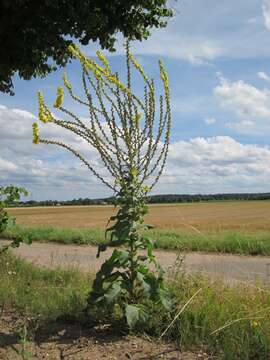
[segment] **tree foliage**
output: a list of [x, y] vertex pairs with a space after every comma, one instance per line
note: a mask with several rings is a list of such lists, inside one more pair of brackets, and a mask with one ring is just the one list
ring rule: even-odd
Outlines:
[[0, 47], [1, 51], [0, 64], [0, 91], [12, 94], [12, 77], [16, 73], [25, 80], [32, 77], [43, 76], [56, 69], [57, 66], [65, 66], [71, 55], [68, 49], [72, 39], [77, 39], [81, 44], [86, 45], [92, 40], [100, 42], [102, 48], [114, 49], [115, 36], [117, 32], [121, 32], [126, 38], [140, 40], [149, 36], [149, 28], [154, 27], [162, 27], [166, 25], [166, 20], [172, 15], [172, 11], [167, 5], [167, 0], [108, 0], [104, 1], [92, 0], [48, 0], [44, 1], [28, 0], [0, 0]]

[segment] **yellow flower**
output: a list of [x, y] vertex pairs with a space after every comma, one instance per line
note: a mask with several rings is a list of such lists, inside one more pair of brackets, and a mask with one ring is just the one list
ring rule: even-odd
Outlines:
[[64, 99], [64, 89], [62, 87], [58, 87], [57, 92], [57, 96], [56, 100], [54, 104], [54, 107], [57, 108], [61, 107], [62, 104]]
[[32, 125], [33, 133], [33, 142], [34, 144], [38, 144], [39, 142], [39, 130], [38, 125], [37, 123], [33, 123]]
[[74, 44], [70, 44], [68, 47], [68, 49], [71, 53], [72, 55], [78, 58], [80, 58], [80, 52], [78, 47]]
[[38, 92], [39, 111], [39, 119], [44, 123], [46, 123], [50, 121], [53, 121], [53, 119], [52, 115], [49, 110], [48, 110], [44, 104], [44, 100], [43, 95], [41, 91]]
[[97, 55], [101, 62], [105, 65], [105, 69], [94, 61], [86, 57], [80, 50], [76, 45], [72, 44], [68, 48], [72, 55], [76, 57], [80, 61], [84, 68], [86, 68], [92, 72], [95, 77], [99, 82], [103, 82], [103, 77], [109, 82], [112, 84], [116, 85], [119, 89], [128, 94], [131, 94], [130, 90], [126, 88], [126, 86], [120, 81], [119, 80], [116, 75], [112, 74], [111, 74], [108, 61], [105, 57], [101, 52], [97, 52]]
[[96, 54], [99, 59], [103, 64], [108, 72], [109, 72], [109, 62], [103, 53], [99, 51], [97, 51]]
[[135, 67], [141, 74], [145, 80], [146, 81], [148, 81], [148, 78], [145, 73], [142, 67], [137, 61], [131, 53], [129, 56], [129, 58], [130, 60]]
[[169, 97], [169, 81], [168, 74], [165, 69], [162, 61], [160, 59], [159, 63], [160, 71], [160, 77], [163, 82], [165, 90], [166, 96]]
[[143, 191], [146, 193], [150, 191], [150, 187], [148, 186], [143, 186]]
[[63, 75], [64, 86], [65, 85], [67, 89], [71, 90], [71, 85], [68, 80], [67, 75], [65, 72]]
[[43, 93], [40, 91], [38, 91], [38, 95], [39, 111], [39, 119], [43, 122], [47, 122], [46, 117], [44, 115], [44, 102]]
[[138, 169], [136, 167], [132, 167], [130, 170], [130, 174], [134, 177], [138, 176]]
[[256, 328], [259, 324], [260, 323], [254, 320], [251, 322], [251, 326], [255, 328], [255, 326]]

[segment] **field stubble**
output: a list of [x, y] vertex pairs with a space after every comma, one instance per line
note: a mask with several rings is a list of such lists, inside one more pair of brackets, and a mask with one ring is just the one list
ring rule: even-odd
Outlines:
[[[270, 201], [261, 201], [204, 203], [180, 204], [150, 205], [150, 211], [146, 218], [146, 223], [153, 225], [154, 229], [146, 232], [153, 241], [156, 248], [184, 251], [192, 251], [254, 255], [270, 255]], [[17, 218], [17, 225], [9, 228], [6, 232], [2, 234], [2, 238], [9, 239], [23, 238], [25, 242], [38, 241], [50, 241], [67, 244], [81, 244], [96, 245], [105, 241], [104, 231], [110, 216], [117, 210], [112, 206], [94, 206], [60, 207], [14, 208], [9, 210], [10, 214]]]
[[[234, 231], [241, 231], [251, 233], [259, 231], [270, 231], [270, 201], [236, 201], [232, 202], [195, 203], [185, 204], [171, 204], [149, 205], [149, 213], [146, 217], [146, 223], [152, 224], [156, 229], [177, 229], [189, 232], [221, 232], [225, 230]], [[109, 218], [115, 211], [114, 206], [57, 206], [51, 207], [15, 208], [9, 209], [10, 214], [16, 217], [18, 224], [30, 226], [41, 225], [48, 225], [57, 226], [63, 228], [105, 228]]]

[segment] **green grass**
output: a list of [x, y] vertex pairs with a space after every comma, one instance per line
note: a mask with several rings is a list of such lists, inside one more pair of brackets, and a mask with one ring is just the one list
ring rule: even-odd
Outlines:
[[[245, 287], [232, 288], [220, 283], [212, 283], [200, 277], [189, 277], [177, 270], [170, 278], [169, 285], [177, 298], [177, 309], [174, 314], [157, 313], [149, 324], [149, 334], [158, 338], [176, 314], [198, 289], [202, 289], [186, 308], [163, 338], [176, 342], [181, 349], [194, 351], [203, 349], [209, 354], [213, 354], [219, 359], [233, 360], [238, 359], [269, 359], [270, 349], [270, 294], [268, 290]], [[17, 312], [22, 316], [27, 316], [52, 320], [62, 316], [73, 315], [81, 312], [85, 306], [91, 276], [80, 273], [75, 269], [65, 270], [49, 270], [41, 269], [9, 255], [0, 256], [0, 307]], [[229, 326], [219, 330], [215, 335], [211, 333], [231, 322]]]
[[73, 268], [66, 270], [58, 269], [53, 271], [43, 268], [39, 268], [35, 266], [8, 254], [0, 255], [0, 314], [1, 308], [8, 309], [13, 309], [25, 315], [40, 317], [41, 319], [52, 320], [67, 313], [73, 313], [78, 311], [85, 306], [86, 295], [89, 291], [89, 287], [92, 277], [88, 275], [80, 273], [77, 269]]
[[[173, 250], [178, 249], [182, 251], [196, 251], [222, 253], [230, 253], [248, 255], [270, 255], [270, 232], [258, 232], [254, 233], [236, 232], [227, 231], [204, 234], [185, 232], [178, 230], [161, 230], [155, 229], [147, 232], [147, 236], [153, 240], [156, 248]], [[45, 226], [25, 227], [16, 225], [8, 229], [1, 237], [7, 239], [14, 239], [22, 237], [25, 241], [42, 241], [46, 242], [51, 241], [66, 244], [83, 244], [96, 245], [105, 241], [104, 230], [100, 229], [72, 229], [60, 228], [49, 226]]]
[[[259, 289], [248, 287], [230, 287], [219, 282], [211, 283], [207, 280], [198, 277], [192, 278], [177, 276], [176, 281], [172, 281], [171, 286], [178, 300], [179, 308], [184, 304], [200, 289], [202, 289], [200, 293], [194, 298], [193, 302], [189, 305], [170, 330], [168, 334], [168, 338], [175, 341], [184, 349], [188, 350], [203, 347], [209, 354], [214, 353], [218, 359], [269, 359], [270, 349], [270, 294], [269, 289]], [[162, 316], [160, 319], [156, 319], [156, 327], [162, 323]], [[212, 333], [219, 329], [216, 333]]]
[[50, 226], [37, 226], [29, 227], [16, 225], [8, 228], [5, 232], [1, 234], [1, 238], [10, 239], [15, 239], [21, 237], [26, 241], [39, 241], [54, 242], [66, 244], [87, 244], [96, 245], [104, 241], [104, 230], [100, 229], [75, 229], [61, 228]]
[[226, 231], [207, 233], [209, 234], [186, 233], [178, 231], [158, 230], [153, 230], [149, 232], [149, 236], [156, 241], [156, 248], [167, 249], [178, 249], [182, 251], [198, 251], [205, 252], [226, 253], [230, 253], [248, 255], [270, 255], [270, 232], [262, 232], [250, 233]]

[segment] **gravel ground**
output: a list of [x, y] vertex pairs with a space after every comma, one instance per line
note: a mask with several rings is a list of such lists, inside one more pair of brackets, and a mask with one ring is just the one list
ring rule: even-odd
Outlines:
[[[256, 256], [241, 256], [226, 254], [185, 253], [180, 255], [184, 257], [182, 268], [188, 272], [199, 272], [213, 279], [220, 278], [231, 283], [240, 282], [254, 284], [262, 283], [266, 285], [270, 284], [270, 257]], [[24, 244], [14, 251], [15, 254], [26, 260], [41, 266], [52, 268], [60, 267], [78, 267], [83, 271], [92, 272], [96, 272], [99, 268], [101, 264], [111, 253], [113, 249], [108, 249], [106, 252], [102, 253], [99, 259], [96, 258], [97, 248], [93, 246], [65, 245], [50, 243], [34, 243], [30, 246]], [[172, 251], [156, 250], [155, 253], [159, 261], [165, 269], [173, 267], [177, 258], [178, 254]]]

